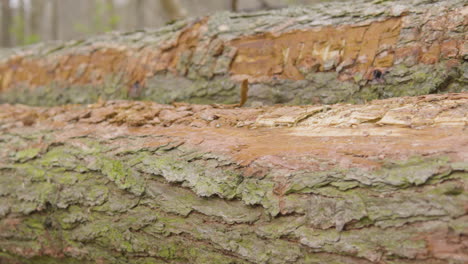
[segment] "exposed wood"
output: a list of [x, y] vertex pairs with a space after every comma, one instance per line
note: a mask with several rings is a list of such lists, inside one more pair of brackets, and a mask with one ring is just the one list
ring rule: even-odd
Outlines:
[[86, 106], [67, 106], [46, 108], [0, 105], [0, 263], [339, 263], [408, 263], [466, 263], [468, 259], [468, 184], [468, 136], [467, 129], [468, 93], [391, 99], [360, 105], [305, 106], [223, 109], [201, 105], [177, 104], [172, 106], [146, 102], [112, 101]]
[[219, 13], [206, 18], [182, 20], [158, 30], [120, 34], [113, 33], [84, 41], [35, 46], [19, 50], [10, 50], [0, 61], [0, 102], [48, 105], [71, 103], [92, 103], [99, 99], [141, 99], [165, 103], [180, 102], [235, 104], [239, 102], [239, 89], [241, 81], [248, 79], [250, 84], [248, 104], [255, 105], [284, 103], [295, 104], [350, 102], [358, 103], [378, 98], [412, 95], [467, 91], [468, 81], [466, 74], [468, 53], [466, 36], [468, 8], [463, 0], [431, 1], [420, 0], [400, 1], [369, 1], [359, 0], [350, 5], [334, 3], [253, 13]]
[[[0, 60], [0, 264], [74, 263], [178, 263], [246, 263], [439, 264], [468, 263], [468, 92], [448, 93], [467, 90], [466, 33], [468, 8], [462, 0], [435, 1], [413, 0], [399, 2], [362, 0], [349, 7], [339, 3], [255, 13], [220, 13], [206, 18], [181, 20], [159, 30], [109, 34], [83, 41], [40, 45], [3, 51]], [[58, 20], [59, 0], [48, 0], [54, 3], [52, 21]], [[304, 106], [257, 106], [277, 103], [309, 104]], [[36, 105], [81, 104], [46, 107], [25, 106], [17, 103]], [[370, 101], [364, 104], [321, 104], [326, 103]], [[381, 100], [370, 100], [403, 95], [422, 95]], [[111, 100], [107, 99], [142, 99], [146, 101]], [[174, 19], [183, 11], [175, 8]], [[208, 103], [212, 105], [192, 104], [188, 102]]]

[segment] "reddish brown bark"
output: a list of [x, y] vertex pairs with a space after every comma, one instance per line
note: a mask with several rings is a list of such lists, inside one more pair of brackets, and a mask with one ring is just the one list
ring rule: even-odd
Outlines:
[[463, 263], [467, 261], [467, 184], [468, 136], [466, 132], [468, 101], [467, 93], [381, 100], [364, 105], [348, 105], [230, 109], [188, 104], [163, 105], [147, 102], [112, 101], [86, 106], [67, 106], [48, 108], [0, 105], [0, 262], [5, 263], [65, 262], [96, 263], [271, 263]]

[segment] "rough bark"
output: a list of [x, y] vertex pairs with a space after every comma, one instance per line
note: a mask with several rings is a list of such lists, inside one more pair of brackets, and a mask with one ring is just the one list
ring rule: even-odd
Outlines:
[[87, 106], [67, 106], [44, 108], [15, 105], [0, 105], [0, 263], [300, 263], [467, 263], [468, 259], [468, 139], [467, 126], [468, 93], [380, 100], [364, 105], [325, 105], [233, 109], [187, 104], [161, 105], [151, 102], [109, 101]]
[[18, 102], [36, 105], [51, 105], [67, 103], [88, 103], [103, 99], [142, 99], [165, 103], [176, 101], [187, 101], [197, 103], [238, 103], [238, 83], [247, 78], [250, 83], [250, 105], [284, 103], [297, 104], [351, 102], [362, 102], [378, 98], [448, 92], [467, 91], [467, 44], [466, 40], [468, 8], [464, 0], [433, 1], [413, 0], [408, 1], [355, 1], [351, 4], [333, 3], [253, 13], [219, 13], [206, 18], [182, 20], [158, 30], [106, 35], [83, 41], [39, 45], [19, 50], [10, 50], [0, 61], [0, 102]]

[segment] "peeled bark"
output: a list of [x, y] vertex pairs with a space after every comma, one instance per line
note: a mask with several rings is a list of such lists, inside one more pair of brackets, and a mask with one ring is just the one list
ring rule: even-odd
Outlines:
[[[87, 40], [56, 44], [43, 44], [6, 52], [0, 64], [0, 102], [46, 105], [97, 102], [91, 105], [69, 105], [49, 108], [6, 104], [0, 105], [0, 263], [328, 263], [431, 264], [468, 262], [468, 137], [467, 128], [468, 93], [456, 93], [387, 99], [360, 105], [315, 103], [358, 102], [378, 98], [466, 90], [466, 5], [460, 0], [436, 1], [411, 0], [403, 2], [383, 1], [362, 1], [351, 7], [339, 3], [256, 13], [220, 13], [207, 18], [179, 21], [160, 30], [106, 35]], [[238, 83], [249, 80], [249, 103], [257, 105], [278, 103], [315, 104], [307, 106], [278, 106], [249, 108], [181, 103], [162, 105], [155, 102], [237, 103], [239, 99]], [[104, 101], [130, 98], [148, 101]]]
[[352, 102], [363, 102], [378, 98], [463, 91], [467, 91], [467, 44], [466, 40], [468, 8], [463, 0], [432, 1], [413, 0], [409, 1], [353, 1], [353, 4], [333, 3], [253, 13], [219, 13], [205, 18], [182, 20], [158, 30], [118, 34], [114, 33], [86, 40], [54, 44], [45, 44], [10, 51], [0, 59], [0, 102], [52, 105], [68, 103], [90, 103], [102, 99], [142, 99], [165, 103], [176, 101], [199, 103], [235, 103], [239, 101], [238, 83], [248, 78], [250, 84], [249, 95], [251, 105], [284, 103], [293, 104]]
[[45, 108], [0, 104], [0, 263], [305, 263], [466, 263], [468, 259], [468, 162], [468, 135], [466, 131], [468, 104], [468, 93], [381, 100], [362, 105], [301, 106], [228, 109], [212, 106], [182, 104], [162, 105], [150, 102], [110, 101], [87, 106], [68, 106]]

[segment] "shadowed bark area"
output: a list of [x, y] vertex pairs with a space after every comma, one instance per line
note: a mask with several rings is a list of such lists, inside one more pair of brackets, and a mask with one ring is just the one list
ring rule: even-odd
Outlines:
[[363, 105], [329, 105], [228, 109], [215, 106], [183, 104], [161, 105], [151, 102], [109, 101], [87, 106], [66, 106], [46, 108], [0, 104], [0, 263], [365, 263], [466, 263], [468, 259], [468, 196], [466, 186], [468, 179], [468, 135], [466, 131], [468, 103], [468, 94], [461, 93], [380, 100]]
[[380, 98], [467, 91], [467, 44], [466, 40], [468, 8], [463, 0], [431, 1], [420, 0], [400, 1], [370, 1], [358, 0], [352, 4], [332, 3], [253, 13], [219, 13], [205, 18], [181, 20], [158, 30], [148, 30], [126, 33], [113, 33], [85, 40], [40, 45], [5, 51], [0, 57], [0, 102], [19, 103], [34, 105], [56, 105], [68, 103], [91, 103], [101, 99], [141, 99], [164, 103], [179, 101], [195, 103], [237, 103], [239, 99], [238, 85], [247, 78], [250, 84], [249, 95], [251, 105], [284, 103], [297, 104], [351, 102], [360, 103]]

